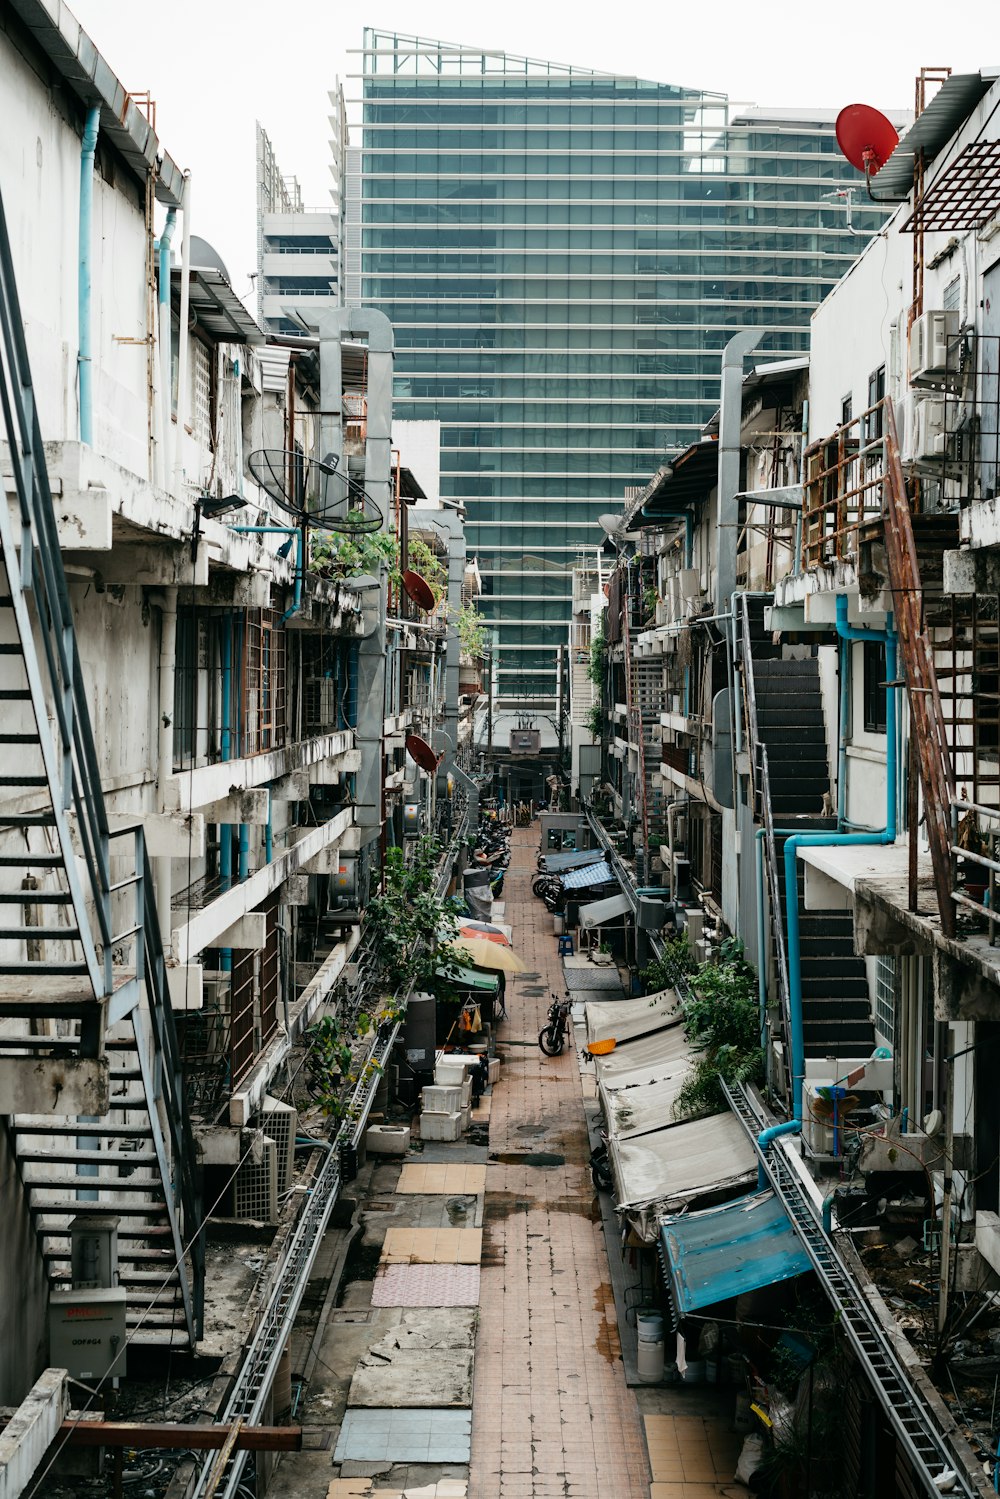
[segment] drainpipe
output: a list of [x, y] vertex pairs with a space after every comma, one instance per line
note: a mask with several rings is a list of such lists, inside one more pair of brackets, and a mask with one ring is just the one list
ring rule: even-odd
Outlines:
[[837, 599], [837, 633], [843, 641], [872, 640], [884, 643], [886, 652], [887, 775], [886, 780], [886, 823], [883, 831], [849, 834], [839, 833], [797, 834], [787, 839], [784, 846], [791, 1044], [793, 1125], [800, 1130], [802, 1117], [802, 1094], [805, 1069], [802, 1013], [801, 960], [797, 882], [797, 856], [800, 849], [806, 847], [892, 845], [896, 838], [897, 767], [896, 702], [896, 636], [889, 619], [885, 631], [864, 630], [848, 624], [846, 598], [840, 595]]
[[267, 819], [265, 827], [265, 862], [271, 864], [273, 857], [273, 824], [272, 820], [273, 808], [273, 798], [271, 788], [267, 789], [268, 798], [267, 813]]
[[[799, 482], [804, 494], [805, 472], [805, 451], [808, 444], [809, 405], [808, 398], [803, 400], [802, 439], [800, 450], [799, 473]], [[795, 513], [793, 576], [799, 576], [801, 572], [801, 559], [803, 516], [803, 509], [801, 505]]]
[[166, 490], [171, 478], [169, 467], [172, 412], [170, 287], [170, 245], [177, 213], [172, 207], [168, 211], [164, 228], [157, 243], [159, 260], [158, 283], [158, 335], [160, 347], [160, 364], [161, 438], [158, 462], [160, 487]]
[[281, 617], [282, 626], [301, 609], [302, 603], [303, 574], [304, 568], [303, 527], [272, 525], [274, 526], [234, 526], [230, 528], [235, 534], [278, 534], [296, 537], [296, 569], [292, 604]]
[[172, 461], [172, 491], [177, 498], [181, 498], [184, 468], [184, 450], [189, 401], [188, 380], [190, 296], [190, 243], [192, 186], [190, 171], [185, 171], [183, 193], [183, 220], [181, 250], [181, 269], [179, 323], [178, 386], [176, 425], [171, 435], [170, 454]]
[[82, 139], [80, 167], [78, 276], [78, 380], [79, 432], [81, 442], [93, 446], [93, 365], [91, 327], [93, 180], [100, 121], [100, 107], [95, 105], [88, 109]]
[[850, 642], [842, 638], [838, 642], [840, 674], [838, 766], [837, 782], [838, 796], [837, 814], [838, 831], [842, 831], [846, 821], [847, 744], [850, 700], [851, 658]]
[[[159, 666], [159, 707], [157, 775], [159, 807], [164, 810], [166, 784], [173, 771], [174, 745], [174, 713], [178, 590], [175, 585], [163, 589]], [[167, 855], [155, 860], [155, 886], [162, 945], [165, 953], [170, 953], [172, 940], [171, 919], [172, 906], [171, 861]]]

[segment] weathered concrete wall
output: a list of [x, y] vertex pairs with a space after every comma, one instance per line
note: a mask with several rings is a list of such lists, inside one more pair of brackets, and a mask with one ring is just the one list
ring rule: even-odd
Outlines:
[[4, 1294], [0, 1299], [0, 1404], [19, 1404], [46, 1363], [46, 1324], [47, 1290], [43, 1267], [28, 1213], [25, 1194], [16, 1171], [4, 1119], [0, 1124], [0, 1264], [7, 1268]]

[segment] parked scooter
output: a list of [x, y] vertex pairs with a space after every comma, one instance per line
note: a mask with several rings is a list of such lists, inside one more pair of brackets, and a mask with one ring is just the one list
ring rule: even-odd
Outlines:
[[547, 1024], [539, 1034], [538, 1043], [543, 1053], [548, 1056], [556, 1056], [561, 1053], [568, 1038], [571, 1003], [568, 999], [560, 1002], [553, 993], [553, 1002], [548, 1011]]

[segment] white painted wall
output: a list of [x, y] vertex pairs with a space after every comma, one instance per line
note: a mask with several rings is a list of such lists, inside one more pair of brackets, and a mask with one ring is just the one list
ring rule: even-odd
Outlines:
[[402, 465], [411, 470], [427, 497], [427, 502], [436, 507], [440, 505], [441, 441], [441, 422], [436, 420], [406, 420], [392, 419], [392, 446], [400, 451]]

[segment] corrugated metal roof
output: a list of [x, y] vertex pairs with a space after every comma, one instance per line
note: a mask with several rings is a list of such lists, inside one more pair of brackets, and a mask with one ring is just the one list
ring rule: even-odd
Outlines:
[[618, 1044], [678, 1023], [682, 1017], [676, 992], [672, 989], [666, 989], [655, 994], [642, 997], [615, 1001], [588, 1001], [586, 1007], [587, 1042], [615, 1039]]
[[[197, 317], [198, 325], [217, 341], [258, 345], [265, 343], [266, 335], [231, 287], [224, 274], [215, 267], [192, 267], [189, 280], [190, 309]], [[171, 271], [172, 288], [178, 297], [182, 273], [180, 267], [174, 266]]]
[[904, 199], [912, 189], [914, 163], [917, 152], [923, 150], [925, 161], [930, 162], [965, 122], [976, 106], [996, 80], [996, 72], [953, 74], [945, 81], [927, 106], [906, 132], [885, 164], [871, 181], [875, 198]]
[[591, 864], [602, 859], [601, 850], [572, 850], [561, 852], [544, 854], [542, 866], [547, 873], [561, 873], [568, 870]]
[[677, 1319], [691, 1311], [803, 1274], [812, 1266], [774, 1192], [751, 1194], [706, 1210], [661, 1220], [659, 1245]]
[[651, 1221], [650, 1210], [657, 1206], [658, 1216], [679, 1209], [686, 1201], [742, 1183], [756, 1170], [756, 1155], [739, 1120], [729, 1112], [666, 1127], [627, 1141], [609, 1136], [609, 1153], [616, 1185], [616, 1202], [619, 1210], [627, 1210], [637, 1231], [649, 1243], [657, 1237], [655, 1224]]
[[599, 926], [631, 911], [631, 903], [625, 895], [620, 893], [582, 907], [579, 914], [581, 927], [588, 928]]

